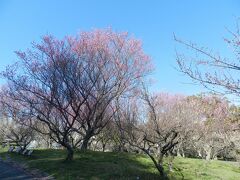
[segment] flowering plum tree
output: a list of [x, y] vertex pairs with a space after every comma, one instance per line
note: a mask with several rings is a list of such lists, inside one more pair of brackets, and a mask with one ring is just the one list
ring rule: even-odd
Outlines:
[[16, 53], [20, 59], [18, 63], [8, 67], [2, 74], [8, 81], [8, 88], [6, 93], [9, 98], [25, 107], [21, 109], [23, 115], [28, 115], [25, 121], [35, 121], [43, 123], [49, 130], [49, 134], [53, 140], [60, 144], [68, 150], [67, 160], [73, 160], [73, 149], [72, 140], [73, 134], [78, 134], [77, 141], [74, 142], [76, 146], [80, 144], [83, 150], [87, 148], [90, 138], [101, 131], [112, 117], [115, 111], [113, 107], [114, 99], [129, 95], [136, 90], [144, 77], [151, 71], [152, 67], [150, 59], [143, 51], [140, 41], [130, 37], [127, 33], [116, 33], [109, 30], [96, 30], [91, 32], [85, 32], [81, 33], [75, 37], [67, 37], [62, 40], [59, 40], [51, 36], [44, 36], [41, 43], [33, 43], [33, 47], [23, 52], [18, 50]]

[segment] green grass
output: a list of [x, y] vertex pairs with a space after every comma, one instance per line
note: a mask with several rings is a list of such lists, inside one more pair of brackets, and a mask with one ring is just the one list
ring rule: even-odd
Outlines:
[[7, 150], [7, 148], [4, 148], [0, 147], [0, 154], [5, 153]]
[[[86, 152], [75, 152], [74, 158], [74, 162], [64, 162], [65, 155], [65, 151], [61, 150], [35, 150], [32, 157], [26, 157], [12, 153], [8, 153], [4, 150], [0, 148], [0, 156], [5, 157], [8, 155], [17, 161], [26, 162], [30, 168], [35, 168], [40, 169], [57, 178], [58, 179], [91, 179], [95, 180], [102, 179], [137, 179], [138, 176], [141, 179], [148, 179], [150, 180], [159, 179], [158, 173], [150, 159], [144, 155], [140, 155], [124, 153], [100, 152], [94, 152], [90, 151]], [[235, 163], [220, 161], [214, 161], [208, 162], [204, 160], [185, 158], [175, 158], [174, 163], [174, 172], [168, 172], [170, 179], [214, 179], [233, 180], [240, 179], [240, 167]]]
[[183, 174], [185, 180], [186, 179], [193, 179], [216, 180], [222, 179], [223, 180], [235, 180], [240, 179], [240, 167], [238, 163], [234, 162], [229, 162], [223, 161], [213, 160], [209, 162], [205, 160], [200, 159], [184, 158], [176, 158], [174, 162], [174, 166], [176, 171], [172, 174], [176, 179], [180, 179]]

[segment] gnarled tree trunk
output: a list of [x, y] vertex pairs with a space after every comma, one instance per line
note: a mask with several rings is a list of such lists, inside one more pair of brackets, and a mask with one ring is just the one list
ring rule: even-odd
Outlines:
[[83, 142], [80, 149], [82, 151], [84, 151], [88, 149], [88, 145], [90, 140], [93, 135], [93, 133], [89, 132], [88, 132], [85, 137], [84, 136]]
[[73, 148], [69, 145], [66, 145], [67, 153], [66, 161], [72, 161], [73, 159], [74, 152]]

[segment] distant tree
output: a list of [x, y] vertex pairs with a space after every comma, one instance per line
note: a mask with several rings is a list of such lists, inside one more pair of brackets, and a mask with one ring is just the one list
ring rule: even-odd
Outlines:
[[239, 119], [240, 111], [239, 106], [233, 105], [231, 105], [228, 110], [228, 116], [224, 121], [225, 131], [224, 136], [225, 138], [223, 139], [224, 145], [220, 150], [219, 148], [218, 157], [219, 157], [225, 160], [235, 160], [240, 161], [240, 135], [239, 137], [240, 131], [239, 132], [240, 117]]
[[196, 101], [189, 97], [182, 96], [176, 103], [175, 107], [175, 111], [173, 111], [175, 118], [179, 125], [178, 128], [178, 134], [179, 138], [178, 139], [178, 143], [174, 148], [174, 152], [177, 156], [181, 156], [184, 157], [188, 155], [187, 150], [188, 149], [190, 149], [193, 143], [192, 138], [195, 134], [195, 130], [197, 129], [196, 122], [198, 121], [199, 117], [199, 109], [197, 105]]
[[[3, 96], [0, 96], [1, 97], [0, 106], [0, 132], [2, 139], [5, 143], [7, 142], [14, 143], [21, 148], [22, 151], [26, 149], [29, 144], [34, 140], [36, 132], [31, 128], [22, 123], [19, 117], [19, 110], [18, 112], [17, 108], [8, 108], [10, 107], [5, 105], [7, 104], [3, 104], [2, 101], [4, 99]], [[13, 106], [16, 107], [16, 104]]]
[[[114, 127], [111, 121], [110, 123], [108, 123], [104, 129], [93, 139], [92, 138], [93, 143], [92, 145], [94, 150], [100, 150], [104, 152], [107, 150], [113, 150], [112, 148], [111, 145], [112, 147], [113, 141], [113, 136], [115, 135], [114, 131]], [[111, 147], [111, 149], [109, 149], [110, 147]]]
[[185, 155], [189, 156], [205, 158], [208, 160], [215, 158], [219, 155], [219, 153], [232, 144], [230, 135], [233, 131], [234, 123], [229, 121], [230, 115], [230, 105], [227, 99], [221, 97], [216, 95], [210, 94], [202, 94], [195, 96], [190, 96], [185, 98], [179, 110], [182, 115], [178, 117], [182, 118], [180, 122], [179, 137], [179, 143], [176, 148], [179, 155], [185, 156]]
[[199, 117], [197, 122], [196, 123], [198, 128], [196, 132], [198, 133], [198, 140], [195, 142], [198, 143], [200, 148], [204, 152], [206, 160], [209, 160], [215, 158], [219, 152], [220, 151], [230, 143], [227, 134], [231, 129], [227, 121], [227, 119], [229, 115], [229, 104], [227, 100], [217, 96], [211, 95], [205, 96], [204, 95], [196, 97], [196, 106], [198, 107], [199, 111]]
[[[35, 128], [38, 132], [46, 133], [56, 142], [60, 144], [67, 149], [68, 153], [66, 160], [73, 160], [73, 146], [77, 147], [80, 143], [82, 151], [87, 149], [91, 137], [98, 134], [104, 128], [115, 113], [113, 106], [114, 99], [130, 95], [132, 91], [136, 90], [143, 77], [149, 73], [152, 68], [149, 57], [144, 54], [140, 41], [130, 38], [127, 33], [115, 33], [110, 30], [97, 30], [92, 32], [84, 32], [75, 37], [67, 37], [62, 40], [58, 40], [50, 36], [44, 36], [41, 43], [33, 43], [33, 47], [25, 52], [16, 51], [20, 61], [16, 64], [8, 67], [1, 75], [8, 80], [8, 87], [5, 92], [9, 99], [21, 105], [22, 118], [26, 121], [30, 121], [30, 125], [35, 121], [43, 123], [49, 130], [44, 130]], [[77, 132], [77, 141], [71, 140]]]

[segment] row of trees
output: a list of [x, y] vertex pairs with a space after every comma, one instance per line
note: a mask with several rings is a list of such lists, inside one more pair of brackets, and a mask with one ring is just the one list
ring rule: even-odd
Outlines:
[[[118, 112], [118, 116], [113, 124], [112, 128], [105, 129], [106, 136], [111, 138], [106, 140], [110, 148], [114, 149], [116, 135], [120, 146], [127, 151], [136, 152], [140, 150], [150, 156], [159, 171], [163, 173], [163, 157], [166, 156], [172, 157], [177, 156], [202, 158], [208, 160], [218, 158], [232, 160], [237, 160], [239, 153], [239, 132], [235, 130], [239, 123], [239, 108], [230, 104], [227, 100], [215, 95], [203, 95], [186, 97], [181, 95], [171, 95], [166, 93], [162, 93], [153, 95], [149, 95], [149, 93], [143, 93], [139, 98], [126, 103], [122, 103], [124, 108], [120, 108], [120, 112]], [[172, 168], [171, 162], [169, 162], [169, 168]]]
[[[148, 155], [152, 160], [162, 176], [165, 176], [163, 165], [163, 158], [167, 156], [170, 157], [168, 162], [170, 171], [172, 168], [172, 161], [174, 156], [191, 157], [202, 158], [208, 160], [218, 158], [226, 160], [238, 160], [239, 156], [240, 144], [239, 131], [235, 130], [239, 123], [239, 108], [231, 104], [225, 99], [215, 95], [184, 96], [180, 95], [172, 95], [165, 93], [161, 93], [153, 95], [144, 90], [137, 96], [131, 97], [127, 99], [119, 100], [115, 103], [115, 112], [113, 116], [99, 133], [92, 136], [88, 142], [87, 147], [92, 150], [140, 153], [142, 152]], [[22, 123], [21, 116], [13, 119], [7, 110], [7, 115], [1, 124], [1, 136], [11, 140], [24, 148], [33, 140], [39, 141], [39, 147], [52, 147], [49, 143], [54, 141], [60, 144], [60, 142], [51, 137], [54, 132], [48, 129], [48, 125], [38, 124], [28, 126]], [[69, 146], [73, 149], [82, 149], [83, 139], [77, 146], [76, 144], [82, 136], [76, 132], [69, 137]], [[2, 109], [3, 115], [6, 114], [6, 109]], [[38, 132], [50, 132], [44, 134]]]
[[[238, 121], [239, 111], [238, 107], [232, 105], [225, 99], [214, 94], [194, 96], [172, 95], [165, 93], [153, 94], [148, 92], [146, 77], [153, 70], [150, 58], [143, 51], [140, 41], [136, 40], [125, 33], [115, 33], [110, 30], [85, 32], [75, 37], [67, 37], [62, 40], [58, 40], [51, 36], [44, 36], [41, 43], [33, 43], [33, 47], [24, 52], [18, 51], [19, 62], [6, 68], [2, 75], [8, 82], [1, 90], [1, 110], [0, 139], [7, 139], [16, 143], [24, 149], [34, 140], [40, 141], [48, 147], [52, 147], [53, 141], [68, 150], [66, 160], [73, 160], [74, 149], [87, 150], [85, 149], [136, 152], [143, 152], [149, 156], [158, 170], [161, 176], [165, 176], [163, 165], [164, 156], [174, 157], [175, 155], [197, 157], [209, 160], [217, 157], [222, 158], [237, 158], [239, 147]], [[190, 74], [183, 63], [179, 60], [181, 70]], [[169, 168], [172, 169], [172, 161], [169, 161]], [[231, 151], [232, 157], [228, 156]]]

